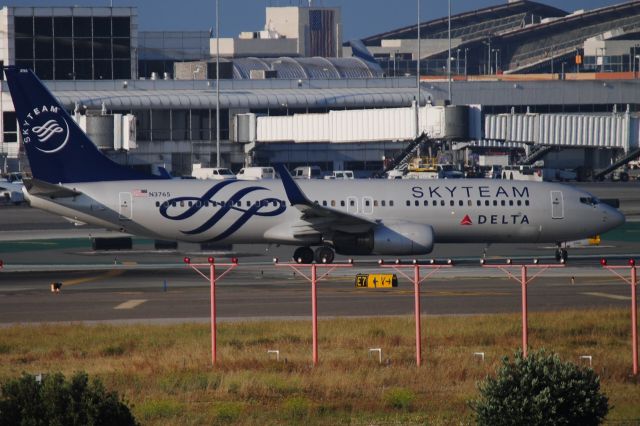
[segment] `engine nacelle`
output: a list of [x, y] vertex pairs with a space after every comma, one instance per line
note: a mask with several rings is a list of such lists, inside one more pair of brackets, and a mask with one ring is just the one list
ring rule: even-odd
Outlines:
[[387, 255], [418, 255], [430, 253], [433, 249], [434, 243], [434, 233], [431, 226], [400, 222], [391, 224], [380, 225], [365, 233], [354, 234], [342, 232], [337, 232], [333, 237], [333, 244], [337, 253], [345, 255], [366, 255], [370, 254]]

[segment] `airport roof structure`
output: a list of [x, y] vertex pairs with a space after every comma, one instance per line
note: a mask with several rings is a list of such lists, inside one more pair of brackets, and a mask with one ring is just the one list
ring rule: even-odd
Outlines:
[[250, 79], [250, 70], [277, 70], [277, 78], [288, 79], [313, 79], [374, 78], [384, 76], [379, 64], [364, 61], [357, 58], [335, 58], [313, 57], [304, 58], [292, 57], [266, 58], [249, 57], [245, 58], [236, 58], [232, 59], [234, 79]]
[[[458, 14], [451, 16], [451, 37], [467, 41], [480, 39], [490, 35], [498, 34], [522, 27], [533, 20], [538, 22], [544, 18], [567, 16], [568, 12], [548, 5], [526, 0], [521, 0]], [[379, 45], [382, 39], [415, 39], [417, 35], [416, 24], [374, 35], [361, 40], [367, 45]], [[421, 38], [428, 39], [440, 39], [448, 37], [448, 17], [424, 22], [420, 24]]]
[[[416, 88], [327, 88], [323, 89], [292, 89], [272, 90], [258, 89], [236, 90], [220, 90], [220, 104], [223, 109], [234, 108], [271, 109], [296, 108], [324, 108], [392, 107], [409, 106], [416, 95]], [[73, 91], [54, 91], [55, 96], [59, 98], [62, 104], [72, 109], [75, 104], [93, 109], [100, 109], [104, 103], [106, 108], [114, 110], [143, 109], [216, 109], [216, 97], [215, 90], [201, 90], [195, 89], [175, 90], [157, 89], [152, 91], [138, 90], [105, 90], [87, 91], [83, 90]], [[422, 92], [423, 99], [427, 98], [428, 93]]]
[[640, 1], [636, 0], [595, 10], [576, 13], [546, 22], [518, 29], [501, 34], [494, 42], [499, 43], [504, 52], [502, 57], [503, 63], [508, 64], [507, 69], [511, 71], [521, 71], [556, 57], [574, 54], [576, 50], [581, 48], [586, 39], [601, 35], [605, 38], [622, 38], [640, 32]]

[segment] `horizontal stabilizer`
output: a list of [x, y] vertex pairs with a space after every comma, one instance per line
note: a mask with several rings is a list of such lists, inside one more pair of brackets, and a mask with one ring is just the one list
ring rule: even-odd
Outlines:
[[53, 198], [68, 198], [82, 195], [82, 193], [57, 184], [53, 184], [37, 179], [25, 179], [24, 184], [29, 194], [35, 196]]

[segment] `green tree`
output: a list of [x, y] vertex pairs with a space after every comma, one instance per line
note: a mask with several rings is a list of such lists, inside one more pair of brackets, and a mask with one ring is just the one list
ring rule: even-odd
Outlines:
[[511, 362], [508, 357], [504, 357], [495, 377], [488, 377], [479, 384], [480, 398], [469, 403], [479, 425], [598, 425], [603, 421], [609, 410], [608, 399], [600, 390], [600, 379], [591, 368], [582, 368], [571, 363], [561, 361], [557, 354], [547, 353], [544, 349], [530, 354], [525, 358], [520, 350]]
[[20, 378], [7, 381], [0, 388], [0, 426], [25, 425], [33, 426], [56, 425], [64, 426], [71, 425], [134, 425], [138, 424], [124, 401], [120, 399], [117, 393], [106, 391], [103, 385], [97, 378], [90, 381], [86, 373], [78, 372], [68, 382], [61, 373], [45, 375], [40, 382], [32, 375], [24, 374]]

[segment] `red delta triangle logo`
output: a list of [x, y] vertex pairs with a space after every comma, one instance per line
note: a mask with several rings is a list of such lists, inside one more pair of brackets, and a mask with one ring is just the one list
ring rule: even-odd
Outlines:
[[466, 226], [474, 224], [469, 216], [470, 215], [465, 215], [463, 219], [461, 220], [460, 224]]

